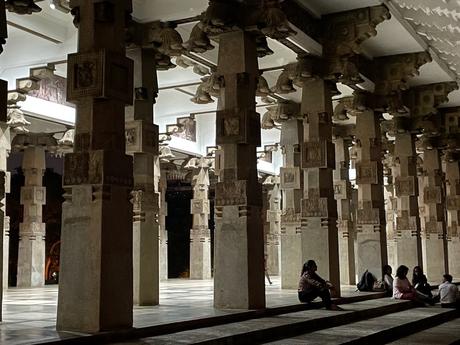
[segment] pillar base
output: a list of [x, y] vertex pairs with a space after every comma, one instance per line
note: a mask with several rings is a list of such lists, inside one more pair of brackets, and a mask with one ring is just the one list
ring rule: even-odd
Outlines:
[[381, 274], [383, 265], [381, 251], [381, 237], [379, 232], [358, 232], [357, 235], [356, 246], [357, 260], [357, 270], [356, 268], [357, 279], [359, 279], [366, 269], [377, 277], [375, 278], [379, 278]]
[[266, 267], [268, 274], [276, 276], [280, 275], [280, 244], [270, 243], [271, 244], [267, 244], [267, 248]]
[[448, 242], [448, 249], [449, 257], [448, 255], [449, 263], [449, 274], [450, 274], [455, 278], [456, 278], [455, 282], [460, 280], [460, 238], [456, 237], [458, 238], [454, 238]]
[[[354, 250], [354, 242], [352, 238], [346, 237], [339, 237], [339, 261], [341, 263], [340, 268], [340, 283], [344, 285], [355, 285], [356, 283], [355, 263]], [[339, 236], [341, 235], [339, 232]]]
[[260, 215], [261, 209], [255, 206], [216, 206], [215, 257], [214, 292], [214, 306], [218, 308], [239, 309], [258, 309], [265, 308], [265, 296], [264, 265], [263, 261], [264, 253], [263, 232]]
[[410, 268], [421, 265], [422, 263], [419, 258], [419, 252], [420, 246], [419, 241], [416, 237], [410, 236], [412, 237], [399, 237], [395, 238], [394, 243], [394, 265], [395, 265], [394, 269], [401, 265], [405, 265]]
[[158, 230], [158, 226], [155, 222], [155, 215], [145, 211], [146, 219], [142, 221], [135, 221], [133, 224], [133, 304], [143, 306], [151, 306], [159, 304], [159, 267], [158, 263], [159, 257]]
[[302, 258], [301, 238], [300, 223], [296, 225], [283, 225], [281, 237], [281, 289], [297, 289], [299, 283], [300, 275], [303, 263]]
[[423, 264], [424, 272], [429, 282], [438, 282], [442, 280], [442, 276], [446, 273], [445, 270], [444, 239], [433, 238], [427, 239], [422, 239], [423, 255]]
[[[192, 237], [190, 245], [190, 279], [195, 279], [200, 280], [211, 279], [211, 252], [210, 237], [206, 236], [207, 237]], [[208, 228], [206, 232], [209, 232]]]
[[[61, 265], [58, 300], [57, 321], [57, 329], [90, 333], [111, 330], [131, 328], [133, 319], [132, 312], [133, 303], [132, 268], [132, 208], [129, 202], [131, 187], [108, 185], [80, 185], [66, 188], [65, 201], [62, 208], [63, 217], [61, 239]], [[121, 167], [123, 162], [120, 157], [117, 161]], [[127, 164], [127, 170], [133, 169]]]
[[[45, 232], [45, 223], [31, 223], [28, 224], [20, 223], [20, 231], [21, 237], [19, 242], [18, 259], [17, 286], [22, 288], [35, 287], [40, 287], [44, 286], [45, 280]], [[24, 233], [24, 228], [35, 230], [31, 233]]]

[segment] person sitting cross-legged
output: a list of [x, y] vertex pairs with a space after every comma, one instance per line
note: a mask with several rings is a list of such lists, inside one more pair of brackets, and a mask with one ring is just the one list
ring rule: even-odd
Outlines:
[[458, 299], [459, 290], [457, 286], [452, 283], [453, 277], [449, 274], [443, 274], [443, 283], [439, 285], [439, 297], [442, 308], [460, 308], [460, 302]]
[[320, 296], [323, 301], [326, 309], [333, 310], [344, 310], [332, 303], [330, 294], [329, 289], [334, 289], [333, 285], [329, 282], [324, 280], [316, 273], [317, 269], [317, 266], [314, 260], [310, 260], [303, 264], [299, 285], [298, 292], [298, 297], [301, 302], [307, 303], [312, 301], [316, 298]]
[[393, 282], [393, 298], [398, 299], [408, 300], [412, 300], [417, 302], [421, 304], [427, 303], [433, 305], [435, 300], [421, 293], [414, 288], [410, 283], [407, 277], [409, 271], [408, 266], [402, 265], [398, 267], [396, 272], [396, 276]]

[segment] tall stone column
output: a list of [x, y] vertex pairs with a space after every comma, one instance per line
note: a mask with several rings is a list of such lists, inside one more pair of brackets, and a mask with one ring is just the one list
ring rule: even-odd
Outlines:
[[303, 142], [303, 128], [302, 121], [296, 118], [292, 118], [282, 123], [280, 142], [283, 152], [283, 166], [280, 170], [280, 186], [283, 193], [283, 201], [281, 217], [281, 258], [280, 263], [281, 287], [284, 289], [297, 289], [303, 259], [301, 241], [301, 202], [303, 190], [303, 180], [300, 173], [300, 162], [301, 158], [300, 147]]
[[25, 184], [21, 189], [21, 201], [24, 211], [23, 221], [20, 225], [19, 234], [20, 238], [19, 243], [18, 258], [17, 287], [32, 287], [43, 286], [45, 282], [45, 246], [46, 224], [42, 222], [42, 208], [46, 201], [46, 189], [42, 184], [43, 175], [46, 167], [45, 162], [45, 149], [41, 146], [28, 146], [24, 148], [22, 167], [25, 178]]
[[460, 182], [460, 162], [457, 157], [453, 156], [448, 151], [445, 164], [446, 188], [447, 227], [448, 253], [448, 268], [451, 275], [458, 280], [460, 277], [460, 202], [460, 190], [459, 186]]
[[301, 112], [304, 116], [303, 124], [304, 132], [304, 138], [301, 148], [301, 166], [303, 170], [304, 190], [301, 207], [301, 236], [303, 260], [314, 259], [318, 266], [318, 273], [333, 284], [336, 288], [335, 293], [340, 296], [340, 282], [337, 219], [337, 203], [334, 197], [333, 172], [335, 165], [335, 150], [332, 141], [332, 115], [333, 111], [332, 104], [331, 91], [325, 80], [315, 79], [304, 83], [302, 89], [302, 95]]
[[423, 199], [425, 208], [424, 213], [425, 221], [422, 230], [422, 242], [423, 264], [425, 273], [429, 281], [434, 282], [439, 280], [448, 269], [446, 251], [447, 247], [446, 236], [445, 203], [445, 195], [443, 185], [443, 181], [440, 150], [434, 146], [432, 149], [426, 149], [423, 154], [423, 168], [424, 172], [423, 183]]
[[281, 196], [280, 185], [278, 176], [273, 176], [272, 179], [273, 185], [272, 189], [268, 192], [269, 200], [268, 199], [269, 208], [266, 214], [266, 218], [269, 223], [269, 230], [266, 234], [266, 269], [269, 275], [273, 275], [277, 276], [280, 275], [280, 244], [281, 222]]
[[388, 264], [394, 268], [398, 267], [397, 266], [396, 253], [396, 242], [395, 238], [396, 232], [396, 225], [397, 203], [395, 196], [393, 174], [393, 154], [387, 154], [384, 161], [384, 177], [386, 177], [386, 181], [384, 184], [384, 198], [386, 221], [387, 248], [388, 256]]
[[223, 148], [223, 165], [220, 182], [216, 184], [215, 219], [216, 226], [215, 239], [214, 306], [218, 307], [248, 309], [261, 308], [265, 307], [264, 262], [264, 248], [263, 229], [260, 216], [262, 200], [261, 186], [258, 181], [256, 149], [260, 144], [260, 119], [255, 110], [255, 93], [258, 76], [257, 53], [255, 38], [244, 30], [220, 34], [218, 69], [217, 73], [225, 79], [225, 87], [221, 93], [216, 120], [216, 143]]
[[194, 180], [194, 184], [193, 188], [194, 194], [191, 203], [191, 212], [193, 216], [193, 225], [190, 231], [190, 279], [211, 279], [211, 249], [210, 232], [208, 224], [210, 213], [210, 203], [208, 198], [209, 184], [209, 179], [208, 166], [205, 158], [201, 158], [199, 162], [199, 171]]
[[422, 265], [422, 258], [420, 232], [420, 223], [418, 201], [417, 157], [415, 149], [415, 135], [409, 132], [398, 131], [395, 136], [394, 153], [394, 166], [393, 171], [395, 191], [397, 203], [396, 230], [393, 237], [394, 241], [395, 266], [404, 265], [411, 267]]
[[[4, 226], [0, 230], [0, 249], [1, 253], [0, 258], [2, 258], [2, 265], [0, 265], [1, 275], [2, 279], [0, 281], [0, 292], [7, 288], [8, 284], [8, 267], [9, 253], [8, 249], [9, 245], [9, 233], [7, 233], [4, 225], [5, 213], [3, 208], [0, 212], [0, 226]], [[1, 140], [9, 142], [9, 130], [6, 124], [7, 120], [7, 114], [8, 82], [0, 79], [0, 120]], [[5, 2], [1, 0], [0, 7], [0, 55], [3, 51], [3, 46], [6, 42], [7, 34], [7, 26], [5, 8]], [[0, 201], [1, 199], [4, 206], [6, 204], [3, 201], [5, 197], [1, 186], [5, 184], [5, 175], [0, 171]], [[2, 299], [3, 293], [0, 293], [0, 306], [2, 306]], [[0, 322], [2, 319], [2, 312], [0, 308]], [[4, 162], [6, 169], [6, 156]]]
[[336, 166], [333, 173], [334, 183], [334, 190], [335, 198], [337, 202], [339, 247], [340, 267], [340, 278], [341, 284], [348, 285], [356, 285], [355, 260], [354, 244], [355, 236], [352, 218], [351, 203], [351, 185], [349, 177], [349, 172], [350, 154], [349, 152], [350, 140], [340, 136], [336, 136], [334, 141]]
[[159, 301], [159, 246], [158, 239], [159, 233], [158, 212], [159, 208], [158, 195], [155, 190], [154, 164], [156, 155], [158, 155], [158, 127], [153, 124], [153, 108], [158, 89], [156, 75], [154, 53], [153, 49], [134, 48], [128, 51], [127, 56], [134, 60], [134, 106], [127, 107], [125, 128], [126, 136], [126, 153], [133, 155], [133, 166], [134, 188], [132, 192], [133, 210], [133, 303], [139, 305], [157, 305]]
[[371, 108], [367, 108], [361, 111], [358, 111], [356, 121], [357, 154], [356, 167], [356, 182], [358, 186], [357, 234], [357, 244], [356, 251], [357, 263], [356, 272], [359, 278], [366, 269], [378, 277], [382, 272], [382, 265], [387, 264], [386, 230], [385, 232], [385, 215], [383, 187], [383, 176], [382, 151], [380, 125], [378, 115]]
[[[74, 152], [65, 155], [63, 183], [65, 192], [64, 196], [61, 241], [61, 260], [60, 283], [58, 298], [57, 329], [90, 332], [127, 328], [132, 327], [133, 289], [133, 208], [130, 202], [133, 185], [133, 170], [132, 157], [126, 155], [125, 118], [125, 106], [133, 102], [133, 61], [125, 57], [125, 22], [132, 10], [131, 0], [114, 1], [72, 0], [70, 4], [75, 22], [79, 29], [78, 53], [68, 55], [68, 100], [76, 103], [76, 122]], [[141, 136], [143, 144], [151, 143], [152, 138], [148, 132]]]
[[[168, 233], [166, 227], [166, 217], [168, 213], [166, 198], [167, 182], [165, 174], [160, 171], [160, 175], [157, 192], [159, 196], [159, 203], [160, 207], [159, 212], [159, 255], [160, 269], [159, 274], [160, 280], [168, 280]], [[160, 166], [158, 158], [158, 169]]]
[[[3, 179], [4, 187], [3, 193], [0, 185], [0, 226], [3, 224], [2, 234], [3, 242], [3, 252], [2, 256], [3, 260], [3, 273], [2, 277], [3, 285], [3, 289], [8, 289], [9, 263], [9, 233], [10, 229], [9, 224], [10, 218], [6, 214], [6, 193], [9, 193], [10, 189], [10, 182], [9, 173], [7, 170], [7, 160], [11, 147], [9, 126], [0, 118], [0, 176], [3, 175], [0, 179], [1, 184]], [[0, 97], [2, 94], [1, 85], [2, 81], [0, 81]], [[0, 108], [0, 114], [3, 112]], [[1, 286], [0, 287], [0, 291], [2, 291]], [[5, 92], [6, 90], [6, 84], [5, 86]], [[6, 97], [6, 91], [5, 93], [5, 99]], [[1, 313], [0, 315], [0, 321], [1, 319]], [[1, 306], [1, 299], [0, 304]]]

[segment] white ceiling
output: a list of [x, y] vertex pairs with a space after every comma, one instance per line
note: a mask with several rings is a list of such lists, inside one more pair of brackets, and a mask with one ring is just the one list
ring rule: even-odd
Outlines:
[[[15, 87], [14, 83], [16, 78], [27, 76], [29, 67], [43, 65], [49, 62], [64, 60], [68, 54], [76, 51], [76, 30], [72, 24], [72, 16], [49, 8], [44, 1], [39, 4], [43, 7], [43, 12], [29, 16], [8, 15], [8, 20], [19, 26], [23, 26], [43, 36], [42, 38], [9, 25], [9, 36], [4, 53], [0, 55], [0, 77], [8, 80], [10, 89]], [[363, 51], [370, 58], [381, 56], [421, 51], [425, 49], [421, 37], [414, 35], [400, 18], [394, 17], [377, 27], [377, 36], [368, 40], [362, 45]], [[160, 20], [166, 21], [197, 16], [208, 6], [208, 0], [133, 0], [134, 11], [132, 16], [141, 22]], [[156, 117], [171, 117], [172, 123], [174, 117], [194, 112], [209, 111], [216, 108], [216, 103], [205, 105], [197, 105], [190, 102], [191, 95], [173, 89], [161, 90], [155, 108]], [[297, 0], [318, 16], [368, 6], [380, 5], [381, 1], [376, 0]], [[158, 73], [159, 84], [160, 88], [177, 86], [184, 84], [199, 82], [201, 77], [190, 69], [177, 68]], [[296, 54], [278, 42], [269, 39], [268, 44], [275, 54], [258, 60], [261, 69], [283, 66], [296, 60]], [[452, 80], [452, 76], [437, 59], [431, 63], [423, 66], [420, 71], [420, 75], [411, 81], [411, 85], [415, 85]], [[201, 57], [217, 65], [218, 44], [213, 42], [216, 48], [201, 55]], [[195, 23], [187, 23], [176, 28], [186, 41]], [[264, 72], [264, 76], [271, 87], [275, 84], [280, 71]], [[449, 106], [460, 106], [460, 91], [451, 94]], [[283, 98], [300, 101], [300, 91], [296, 93], [282, 96]], [[66, 75], [66, 64], [56, 65], [58, 74]], [[193, 93], [196, 87], [187, 87], [181, 89]], [[349, 94], [351, 89], [341, 87], [344, 93]]]

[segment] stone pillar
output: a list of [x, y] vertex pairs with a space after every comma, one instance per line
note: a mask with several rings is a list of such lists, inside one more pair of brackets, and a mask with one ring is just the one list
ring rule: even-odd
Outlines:
[[258, 73], [256, 41], [252, 35], [244, 31], [234, 31], [219, 35], [219, 50], [218, 73], [225, 79], [225, 88], [222, 90], [216, 120], [216, 143], [223, 148], [223, 165], [220, 182], [216, 185], [215, 221], [216, 225], [215, 238], [214, 305], [220, 308], [257, 309], [265, 307], [264, 261], [264, 246], [263, 229], [260, 215], [262, 203], [261, 185], [258, 181], [256, 148], [260, 145], [260, 119], [255, 110], [255, 95]]
[[193, 216], [193, 225], [190, 231], [190, 279], [211, 279], [211, 249], [210, 232], [208, 224], [210, 213], [210, 203], [208, 198], [209, 184], [208, 166], [205, 158], [201, 158], [199, 164], [199, 171], [194, 180], [194, 185], [193, 189], [194, 193], [191, 203], [191, 212]]
[[46, 201], [46, 189], [42, 184], [43, 175], [46, 167], [45, 162], [45, 148], [38, 145], [24, 148], [22, 167], [25, 178], [25, 184], [21, 189], [21, 202], [24, 210], [23, 221], [20, 225], [19, 234], [18, 266], [17, 277], [17, 287], [34, 287], [43, 286], [45, 282], [45, 246], [46, 224], [42, 222], [42, 208]]
[[[8, 249], [9, 245], [9, 231], [7, 234], [5, 226], [0, 231], [0, 258], [2, 258], [2, 265], [0, 265], [1, 274], [0, 287], [0, 307], [2, 306], [3, 289], [6, 289], [8, 285], [8, 267], [9, 253]], [[7, 114], [8, 82], [0, 79], [0, 118], [1, 140], [9, 143], [9, 130], [6, 124], [7, 120]], [[1, 0], [0, 7], [0, 55], [3, 51], [3, 46], [6, 42], [7, 34], [7, 26], [5, 8], [5, 2]], [[1, 186], [4, 185], [5, 175], [0, 172], [0, 199], [4, 206], [5, 204], [4, 200], [5, 196]], [[4, 226], [5, 213], [4, 209], [0, 211], [0, 226]], [[0, 322], [2, 319], [2, 312], [0, 308]], [[6, 168], [6, 156], [4, 162]], [[0, 159], [4, 159], [1, 155]]]
[[[160, 280], [168, 280], [168, 233], [166, 227], [166, 217], [168, 213], [166, 198], [167, 182], [165, 174], [161, 171], [158, 185], [159, 205], [159, 255], [160, 269], [159, 274]], [[160, 165], [158, 162], [158, 168]]]
[[319, 79], [304, 82], [302, 89], [302, 97], [301, 112], [304, 116], [303, 124], [304, 130], [304, 138], [301, 148], [301, 166], [303, 170], [304, 190], [301, 207], [302, 261], [312, 259], [316, 261], [319, 275], [330, 281], [336, 288], [335, 293], [340, 296], [340, 281], [337, 221], [337, 203], [334, 198], [333, 171], [335, 167], [335, 150], [332, 141], [332, 115], [333, 111], [331, 93], [326, 81]]
[[334, 181], [334, 190], [335, 198], [337, 202], [339, 247], [340, 267], [340, 278], [341, 284], [348, 285], [352, 285], [356, 284], [355, 262], [354, 244], [355, 234], [352, 218], [351, 203], [351, 185], [349, 177], [349, 170], [350, 156], [349, 149], [350, 141], [339, 136], [336, 136], [334, 141], [335, 147], [335, 153], [336, 167], [333, 173]]
[[423, 183], [423, 189], [424, 215], [425, 219], [424, 224], [424, 228], [422, 228], [422, 242], [423, 264], [425, 274], [430, 282], [434, 282], [439, 281], [444, 273], [448, 270], [447, 264], [446, 247], [447, 249], [446, 234], [445, 209], [445, 196], [443, 188], [443, 182], [442, 169], [440, 155], [440, 150], [435, 147], [431, 149], [426, 149], [423, 154], [423, 168], [424, 172]]
[[356, 168], [356, 182], [358, 186], [357, 235], [357, 247], [356, 252], [357, 262], [356, 271], [358, 278], [367, 269], [377, 277], [382, 276], [382, 266], [387, 263], [387, 255], [385, 221], [384, 197], [383, 190], [383, 172], [381, 139], [380, 126], [377, 114], [372, 110], [368, 108], [358, 113], [356, 120], [357, 153]]
[[269, 230], [266, 236], [266, 269], [269, 275], [273, 275], [277, 276], [280, 275], [280, 244], [281, 222], [281, 194], [278, 176], [273, 176], [273, 188], [268, 192], [269, 200], [268, 199], [269, 207], [266, 214], [266, 218], [269, 223]]
[[[134, 106], [127, 108], [125, 129], [126, 135], [126, 153], [133, 155], [133, 176], [134, 180], [133, 199], [133, 303], [139, 305], [157, 305], [159, 301], [159, 247], [158, 238], [159, 234], [158, 213], [159, 206], [158, 201], [158, 195], [155, 190], [154, 164], [156, 155], [158, 155], [158, 127], [153, 124], [153, 108], [158, 88], [155, 67], [154, 50], [150, 49], [135, 48], [128, 51], [127, 56], [134, 60]], [[152, 139], [146, 140], [146, 136], [150, 136]]]
[[453, 160], [446, 159], [445, 165], [446, 189], [447, 226], [448, 254], [448, 264], [449, 272], [456, 280], [460, 279], [460, 198], [460, 162], [457, 157]]
[[396, 240], [395, 242], [396, 226], [397, 202], [395, 197], [394, 188], [392, 168], [393, 162], [393, 154], [388, 154], [384, 161], [384, 177], [386, 177], [386, 180], [384, 184], [384, 200], [386, 220], [387, 249], [388, 260], [388, 264], [395, 270], [397, 266], [396, 253]]
[[280, 263], [281, 287], [284, 289], [297, 289], [301, 270], [303, 262], [301, 239], [301, 201], [303, 189], [303, 180], [300, 173], [300, 146], [303, 141], [303, 128], [302, 121], [295, 118], [282, 122], [280, 143], [283, 151], [283, 166], [280, 170], [280, 186], [283, 193], [283, 201], [281, 219], [281, 258]]
[[396, 134], [394, 148], [394, 166], [393, 171], [395, 191], [397, 203], [396, 230], [393, 237], [394, 241], [395, 266], [404, 265], [411, 267], [422, 265], [421, 241], [420, 236], [420, 223], [418, 201], [417, 157], [415, 149], [415, 135], [409, 132], [403, 132], [399, 131]]
[[[90, 332], [128, 328], [132, 327], [133, 291], [133, 208], [130, 200], [133, 187], [133, 169], [132, 158], [126, 155], [125, 118], [125, 105], [133, 102], [133, 61], [125, 57], [125, 22], [132, 10], [131, 0], [112, 1], [72, 0], [70, 4], [75, 22], [79, 28], [78, 53], [68, 55], [68, 100], [76, 103], [76, 122], [74, 152], [65, 155], [63, 183], [65, 192], [64, 196], [61, 241], [61, 265], [57, 317], [57, 329]], [[151, 133], [136, 133], [142, 140], [142, 145], [151, 143]]]
[[[9, 264], [9, 233], [10, 229], [9, 224], [10, 218], [6, 214], [6, 196], [5, 194], [10, 192], [10, 182], [9, 173], [7, 170], [7, 158], [11, 149], [10, 134], [10, 130], [5, 121], [0, 120], [0, 175], [3, 174], [4, 186], [4, 190], [3, 194], [0, 186], [0, 221], [3, 225], [3, 256], [2, 254], [3, 262], [3, 273], [2, 277], [3, 285], [3, 289], [8, 289]], [[0, 89], [0, 95], [3, 93]], [[1, 83], [0, 88], [1, 90]]]

